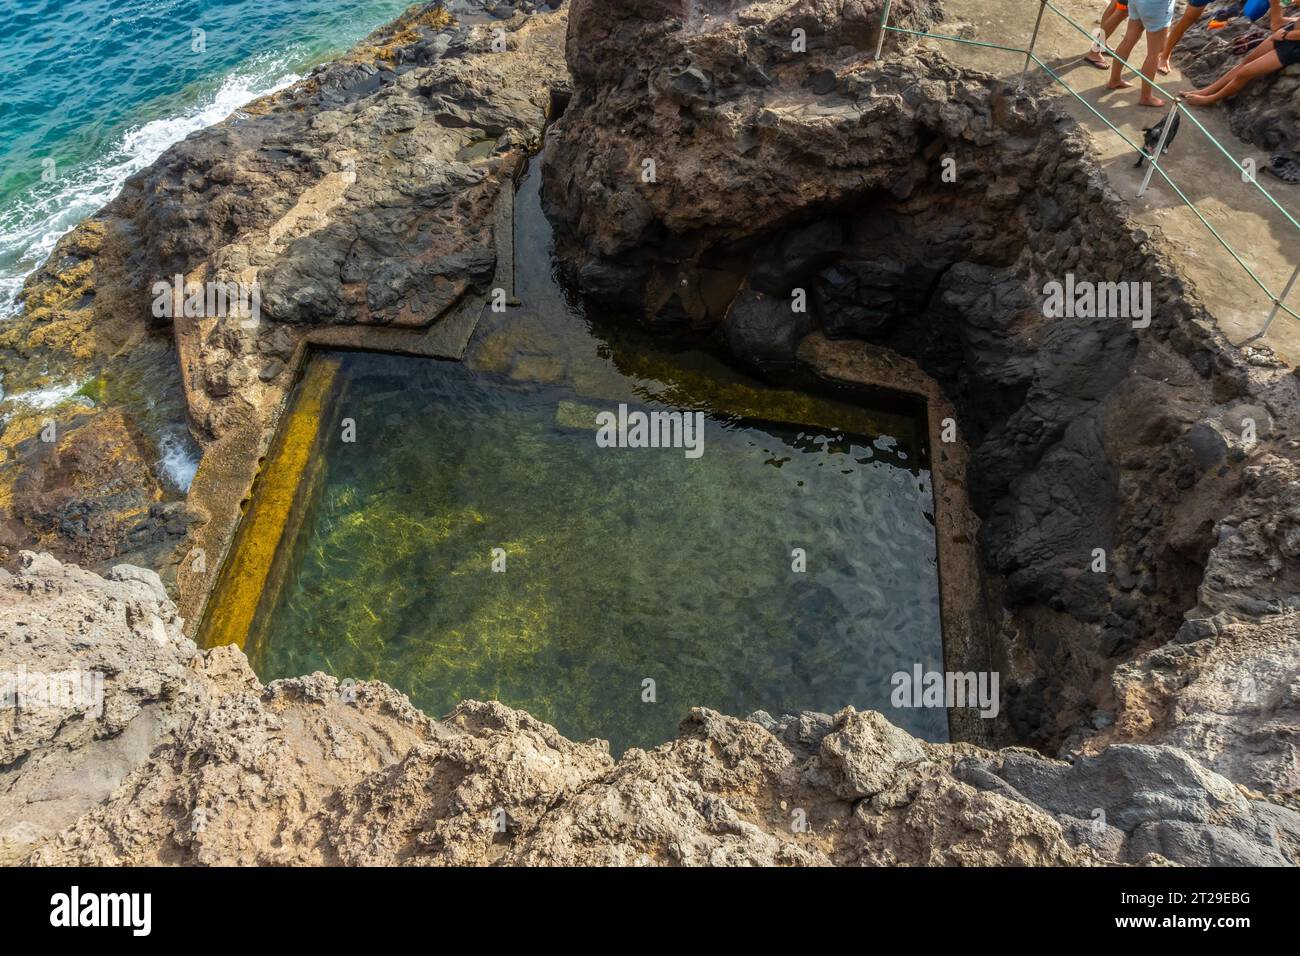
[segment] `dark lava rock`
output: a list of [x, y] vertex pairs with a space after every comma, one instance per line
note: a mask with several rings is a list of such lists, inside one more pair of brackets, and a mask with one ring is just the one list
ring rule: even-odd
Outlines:
[[838, 80], [834, 70], [827, 69], [819, 72], [810, 78], [808, 85], [812, 92], [818, 95], [825, 95], [833, 92], [836, 88]]
[[753, 288], [770, 295], [781, 296], [788, 295], [792, 289], [809, 280], [813, 274], [836, 256], [844, 242], [839, 224], [832, 220], [824, 219], [810, 225], [784, 233], [779, 239], [761, 248], [752, 261], [749, 275], [750, 283]]
[[1211, 468], [1223, 459], [1228, 449], [1227, 442], [1219, 432], [1207, 424], [1199, 423], [1189, 430], [1185, 439], [1192, 452], [1193, 460], [1197, 469], [1203, 472]]
[[806, 313], [794, 312], [791, 299], [780, 299], [750, 290], [739, 294], [723, 322], [724, 333], [731, 350], [742, 360], [758, 365], [793, 361], [799, 343], [812, 329], [811, 317]]
[[868, 258], [847, 258], [818, 273], [813, 284], [818, 311], [824, 331], [833, 338], [853, 337], [871, 339], [887, 328], [891, 319], [916, 315], [924, 310], [936, 271], [924, 265], [911, 264], [887, 255], [875, 254]]

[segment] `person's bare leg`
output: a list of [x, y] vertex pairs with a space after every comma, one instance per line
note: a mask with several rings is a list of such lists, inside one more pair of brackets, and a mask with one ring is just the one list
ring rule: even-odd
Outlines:
[[1207, 8], [1188, 6], [1178, 23], [1173, 26], [1165, 47], [1160, 56], [1157, 69], [1162, 74], [1168, 74], [1170, 70], [1170, 58], [1174, 49], [1181, 40], [1188, 29], [1199, 20]]
[[1118, 4], [1113, 0], [1104, 13], [1100, 27], [1102, 36], [1101, 49], [1090, 49], [1085, 58], [1089, 63], [1101, 69], [1108, 69], [1110, 65], [1106, 62], [1105, 43], [1111, 34], [1127, 16], [1127, 12], [1119, 8]]
[[1108, 84], [1108, 89], [1120, 89], [1129, 87], [1133, 85], [1122, 78], [1123, 71], [1126, 67], [1122, 61], [1127, 60], [1144, 30], [1140, 20], [1129, 19], [1125, 35], [1116, 51], [1116, 55], [1111, 66], [1111, 75]]
[[1239, 63], [1208, 86], [1201, 88], [1194, 93], [1189, 95], [1204, 96], [1221, 90], [1235, 79], [1238, 74], [1250, 64], [1274, 51], [1275, 46], [1286, 34], [1286, 30], [1279, 30], [1250, 52]]
[[1237, 72], [1242, 66], [1238, 64], [1209, 86], [1198, 90], [1189, 92], [1183, 95], [1184, 100], [1199, 106], [1195, 101], [1199, 98], [1203, 98], [1215, 93], [1222, 89], [1235, 78]]
[[1279, 31], [1246, 55], [1230, 70], [1208, 86], [1196, 90], [1197, 95], [1211, 94], [1220, 90], [1231, 82], [1245, 65], [1250, 64], [1274, 51], [1278, 41], [1286, 34], [1286, 30], [1277, 30]]
[[1270, 30], [1276, 31], [1285, 26], [1295, 23], [1300, 18], [1283, 16], [1282, 11], [1282, 0], [1270, 0]]
[[1284, 26], [1271, 35], [1268, 39], [1262, 42], [1252, 50], [1239, 62], [1238, 67], [1249, 63], [1274, 50], [1277, 42], [1281, 41], [1287, 34], [1289, 27]]
[[[1284, 27], [1262, 42], [1242, 60], [1239, 66], [1244, 68], [1255, 61], [1263, 58], [1271, 53], [1276, 55], [1276, 44], [1287, 37], [1290, 27]], [[1277, 60], [1280, 64], [1280, 56]]]
[[1142, 85], [1142, 93], [1138, 105], [1157, 108], [1167, 105], [1163, 99], [1155, 95], [1155, 91], [1151, 84], [1156, 75], [1159, 59], [1164, 50], [1169, 30], [1167, 28], [1147, 33], [1147, 53], [1141, 71], [1145, 79]]
[[1207, 97], [1221, 90], [1236, 77], [1237, 73], [1245, 66], [1244, 61], [1234, 66], [1213, 83], [1206, 87], [1183, 95], [1183, 99], [1196, 105], [1202, 105], [1195, 102], [1196, 99]]
[[1270, 49], [1269, 53], [1249, 63], [1241, 64], [1220, 80], [1216, 91], [1211, 88], [1186, 95], [1185, 99], [1190, 105], [1201, 106], [1210, 105], [1237, 93], [1255, 78], [1274, 72], [1282, 68], [1282, 63], [1276, 51]]
[[1103, 20], [1103, 27], [1104, 37], [1108, 39], [1115, 29], [1127, 20], [1127, 9], [1122, 9], [1116, 6], [1109, 16]]

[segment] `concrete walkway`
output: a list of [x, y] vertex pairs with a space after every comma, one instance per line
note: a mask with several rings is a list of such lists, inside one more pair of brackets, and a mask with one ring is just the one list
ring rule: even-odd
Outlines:
[[[1135, 198], [1144, 171], [1133, 168], [1137, 154], [1091, 112], [1031, 61], [1027, 85], [1057, 96], [1062, 105], [1093, 134], [1098, 158], [1118, 193], [1127, 200], [1136, 221], [1159, 228], [1170, 241], [1184, 271], [1230, 341], [1238, 343], [1259, 331], [1272, 308], [1272, 302], [1157, 173], [1143, 198]], [[1165, 169], [1202, 214], [1274, 292], [1280, 294], [1300, 258], [1300, 232], [1250, 184], [1194, 125], [1184, 121], [1173, 149], [1165, 158]], [[1082, 60], [1090, 41], [1063, 19], [1047, 9], [1036, 47], [1037, 54], [1089, 103], [1134, 142], [1142, 142], [1143, 130], [1168, 112], [1138, 107], [1138, 79], [1130, 74], [1132, 89], [1106, 90], [1107, 74]], [[1028, 47], [1040, 5], [1036, 0], [944, 0], [947, 19], [932, 31], [1021, 48]], [[923, 40], [957, 63], [1015, 81], [1024, 63], [1024, 55], [945, 41]], [[1195, 115], [1240, 162], [1252, 156], [1261, 171], [1270, 157], [1264, 150], [1234, 137], [1221, 106], [1199, 109]], [[1281, 312], [1266, 337], [1260, 340], [1295, 368], [1300, 362], [1300, 322]], [[1097, 27], [1106, 0], [1053, 0], [1054, 4], [1088, 30]], [[1261, 172], [1260, 182], [1296, 220], [1300, 220], [1300, 185], [1289, 185]], [[1177, 93], [1194, 88], [1176, 69], [1158, 83]], [[1139, 64], [1146, 53], [1144, 37], [1127, 60]], [[1286, 301], [1300, 313], [1300, 282]], [[1112, 48], [1121, 41], [1123, 24], [1110, 37]], [[1182, 42], [1198, 42], [1191, 35]]]

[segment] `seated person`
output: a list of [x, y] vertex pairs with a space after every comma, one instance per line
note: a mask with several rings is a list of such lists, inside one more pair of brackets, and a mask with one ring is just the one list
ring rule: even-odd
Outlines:
[[[1158, 69], [1161, 74], [1168, 74], [1170, 70], [1170, 56], [1189, 28], [1202, 17], [1211, 0], [1188, 0], [1188, 4], [1179, 22], [1175, 24], [1168, 38], [1164, 51], [1159, 60]], [[1295, 22], [1296, 18], [1282, 16], [1282, 0], [1255, 0], [1244, 7], [1244, 14], [1253, 20], [1262, 14], [1262, 8], [1266, 1], [1270, 17], [1270, 31], [1276, 31], [1289, 24]]]
[[1279, 30], [1253, 50], [1247, 57], [1210, 86], [1184, 95], [1184, 102], [1194, 106], [1206, 106], [1236, 94], [1252, 80], [1300, 62], [1300, 26], [1291, 24]]

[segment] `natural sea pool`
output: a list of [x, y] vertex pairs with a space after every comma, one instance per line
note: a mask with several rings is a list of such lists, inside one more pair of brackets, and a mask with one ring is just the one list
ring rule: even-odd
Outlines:
[[[521, 185], [517, 213], [517, 308], [483, 316], [463, 363], [356, 352], [318, 354], [309, 370], [320, 427], [245, 648], [263, 680], [322, 670], [341, 678], [386, 680], [434, 716], [467, 698], [496, 699], [527, 710], [573, 739], [605, 738], [614, 752], [668, 741], [689, 707], [701, 704], [734, 715], [875, 707], [920, 737], [947, 740], [945, 711], [889, 707], [893, 673], [943, 669], [937, 562], [924, 409], [901, 400], [770, 386], [737, 371], [709, 352], [588, 316], [566, 296], [551, 271], [549, 232], [531, 173]], [[702, 454], [691, 458], [683, 448], [601, 447], [596, 416], [629, 411], [703, 413]]]

